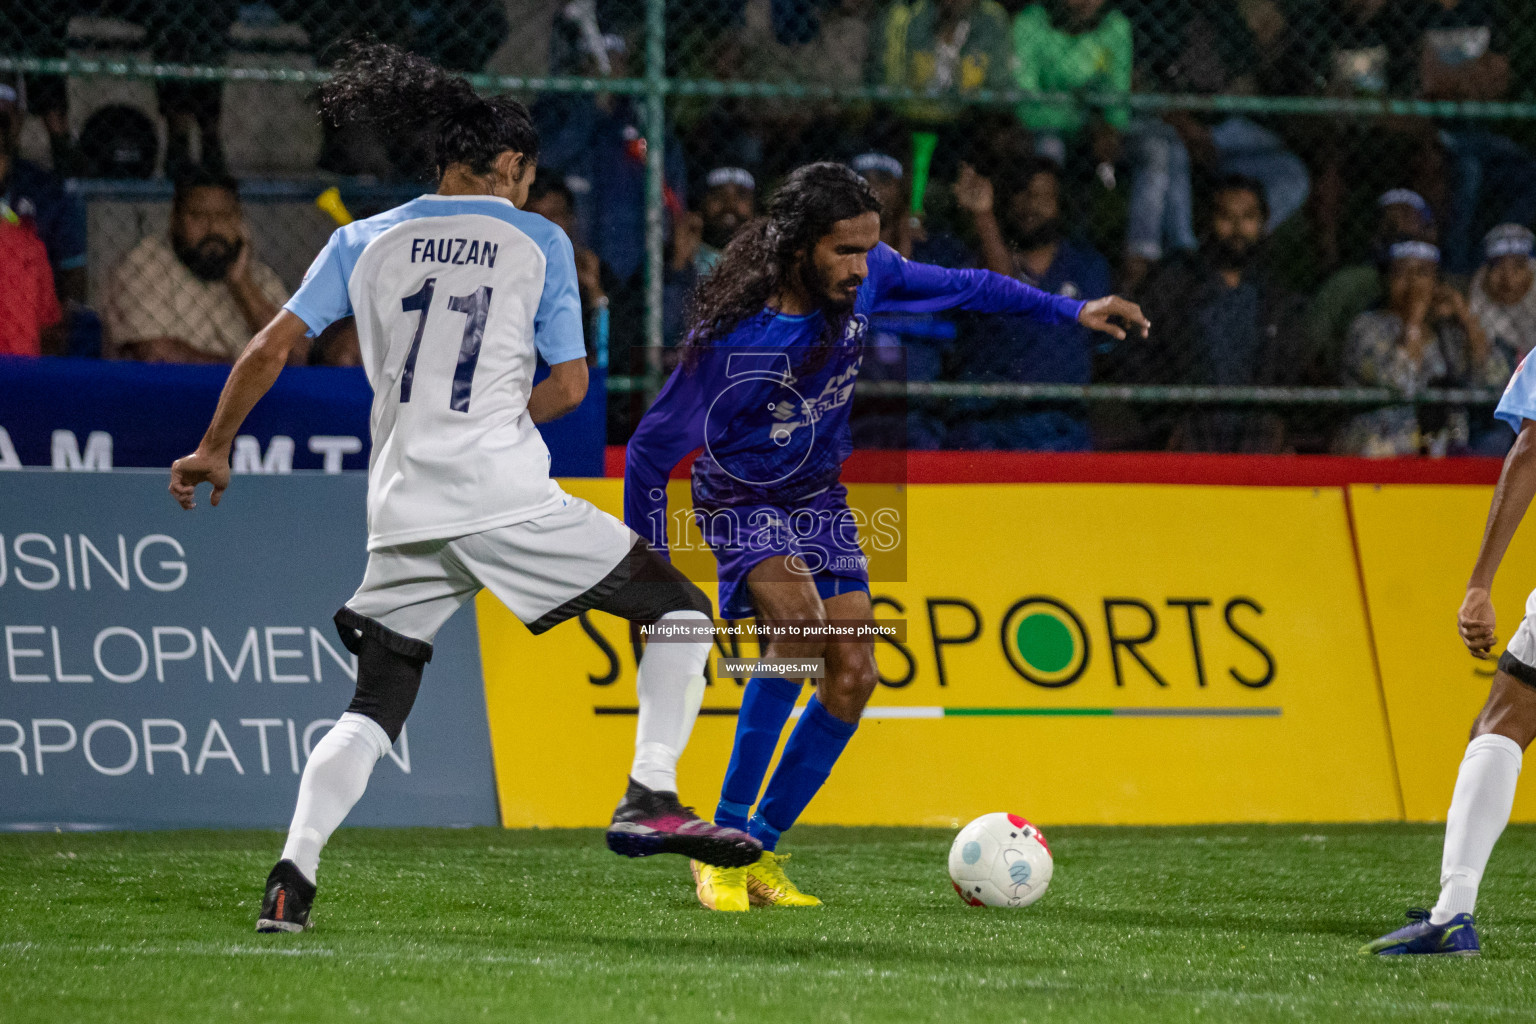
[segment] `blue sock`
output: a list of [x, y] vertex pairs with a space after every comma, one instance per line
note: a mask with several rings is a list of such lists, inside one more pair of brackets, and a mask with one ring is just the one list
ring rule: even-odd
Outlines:
[[746, 830], [752, 806], [756, 801], [784, 726], [788, 720], [801, 689], [800, 682], [776, 677], [754, 677], [744, 690], [732, 753], [722, 789], [722, 795], [715, 817], [716, 824]]
[[780, 834], [791, 827], [827, 779], [833, 767], [858, 726], [844, 722], [827, 712], [814, 695], [788, 741], [758, 809], [749, 823], [749, 832], [769, 850], [775, 849]]

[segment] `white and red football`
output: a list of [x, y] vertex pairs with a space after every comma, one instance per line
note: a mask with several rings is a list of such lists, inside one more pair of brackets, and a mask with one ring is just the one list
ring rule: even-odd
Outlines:
[[1043, 832], [1018, 814], [998, 812], [984, 815], [967, 824], [956, 836], [949, 854], [949, 873], [958, 894], [968, 905], [1019, 908], [1031, 905], [1045, 894], [1053, 874], [1053, 858]]

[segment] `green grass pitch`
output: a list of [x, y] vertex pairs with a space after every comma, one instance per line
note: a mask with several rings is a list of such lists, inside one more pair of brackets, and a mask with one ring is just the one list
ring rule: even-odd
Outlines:
[[794, 878], [828, 903], [824, 908], [719, 915], [698, 908], [681, 858], [623, 861], [604, 850], [598, 831], [342, 830], [325, 855], [314, 931], [298, 936], [257, 936], [252, 929], [262, 880], [282, 841], [275, 832], [0, 835], [0, 1021], [656, 1021], [660, 1022], [985, 1021], [1529, 1021], [1536, 1011], [1536, 827], [1510, 827], [1496, 853], [1482, 893], [1483, 958], [1427, 961], [1362, 959], [1356, 947], [1400, 922], [1406, 903], [1429, 900], [1439, 860], [1439, 826], [1315, 826], [1049, 829], [1058, 871], [1046, 899], [1023, 912], [966, 908], [955, 897], [944, 871], [949, 830], [801, 828], [787, 844]]

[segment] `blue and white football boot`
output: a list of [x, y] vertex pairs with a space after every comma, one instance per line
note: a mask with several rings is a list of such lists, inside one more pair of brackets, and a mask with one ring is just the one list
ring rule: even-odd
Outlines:
[[1477, 956], [1480, 952], [1480, 944], [1475, 928], [1473, 915], [1468, 913], [1459, 914], [1443, 924], [1431, 924], [1429, 911], [1417, 907], [1407, 910], [1408, 925], [1362, 946], [1359, 953], [1366, 955], [1430, 955]]

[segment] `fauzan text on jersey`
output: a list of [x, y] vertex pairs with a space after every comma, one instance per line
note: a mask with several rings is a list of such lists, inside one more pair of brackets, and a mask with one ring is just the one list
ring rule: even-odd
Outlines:
[[434, 262], [458, 265], [481, 265], [489, 268], [494, 266], [499, 244], [487, 241], [446, 237], [442, 238], [417, 238], [412, 240], [411, 253], [411, 262]]

